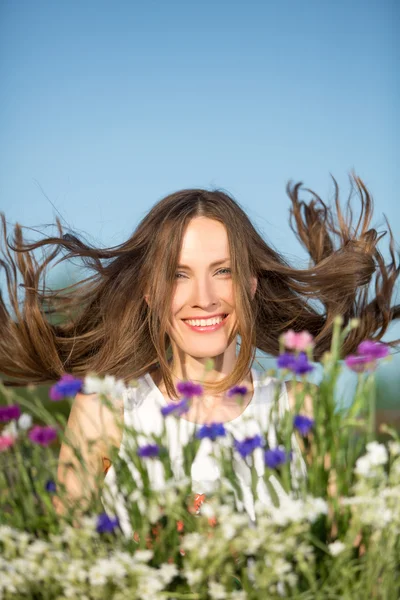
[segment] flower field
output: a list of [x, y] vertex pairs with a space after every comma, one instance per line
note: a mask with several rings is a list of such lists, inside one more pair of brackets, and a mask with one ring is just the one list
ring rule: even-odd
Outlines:
[[[104, 477], [98, 480], [98, 494], [88, 494], [84, 503], [77, 502], [61, 515], [56, 509], [55, 497], [67, 506], [66, 489], [57, 479], [57, 458], [51, 448], [65, 439], [65, 415], [47, 411], [32, 388], [29, 399], [20, 397], [17, 390], [1, 387], [7, 405], [0, 407], [0, 599], [57, 599], [246, 600], [294, 598], [299, 600], [373, 598], [391, 599], [400, 597], [400, 438], [388, 423], [376, 437], [374, 372], [379, 361], [386, 360], [390, 350], [385, 345], [366, 340], [341, 365], [340, 346], [356, 322], [343, 329], [338, 318], [330, 351], [323, 358], [324, 375], [318, 388], [308, 384], [307, 377], [312, 370], [313, 339], [308, 333], [287, 332], [280, 339], [281, 349], [274, 372], [266, 373], [276, 381], [276, 394], [270, 408], [270, 427], [267, 431], [251, 417], [236, 429], [224, 423], [204, 423], [182, 442], [179, 462], [171, 458], [168, 431], [183, 420], [194, 398], [202, 397], [202, 386], [191, 382], [178, 383], [179, 401], [161, 407], [162, 431], [145, 437], [133, 428], [126, 428], [125, 452], [119, 455], [115, 447], [109, 449], [116, 485], [104, 485]], [[67, 399], [71, 403], [76, 392], [96, 393], [108, 408], [124, 391], [124, 385], [112, 377], [101, 379], [92, 374], [82, 381], [67, 374], [50, 389], [50, 400], [55, 403]], [[219, 470], [218, 485], [203, 495], [193, 489], [191, 466], [202, 444], [210, 448], [210, 458]], [[352, 404], [344, 409], [336, 406], [333, 393], [342, 368], [357, 372], [358, 383]], [[294, 408], [280, 416], [278, 406], [283, 381], [289, 379], [303, 383], [295, 388]], [[247, 389], [238, 385], [227, 392], [230, 398], [242, 403]], [[312, 414], [307, 408], [311, 398]], [[154, 472], [159, 476], [154, 486]]]

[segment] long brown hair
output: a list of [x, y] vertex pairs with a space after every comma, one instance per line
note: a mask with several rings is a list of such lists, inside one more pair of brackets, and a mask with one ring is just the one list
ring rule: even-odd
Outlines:
[[[400, 305], [390, 306], [400, 268], [396, 260], [393, 237], [388, 221], [390, 261], [387, 265], [376, 246], [382, 235], [371, 227], [372, 198], [361, 179], [352, 174], [350, 181], [361, 203], [359, 221], [354, 225], [349, 196], [345, 217], [340, 206], [338, 185], [335, 180], [335, 210], [328, 207], [311, 189], [312, 199], [307, 203], [299, 199], [302, 183], [286, 185], [290, 201], [290, 227], [309, 253], [310, 263], [307, 269], [294, 268], [280, 254], [269, 247], [237, 202], [224, 192], [199, 189], [186, 189], [169, 195], [157, 203], [141, 221], [129, 239], [118, 246], [102, 249], [91, 246], [72, 233], [64, 234], [60, 221], [56, 219], [60, 237], [48, 237], [33, 243], [24, 241], [20, 224], [15, 224], [13, 242], [8, 241], [5, 217], [1, 212], [4, 243], [0, 263], [5, 273], [13, 316], [0, 297], [0, 373], [10, 378], [8, 385], [53, 382], [66, 372], [82, 377], [89, 372], [113, 375], [126, 381], [138, 378], [158, 364], [169, 396], [176, 397], [168, 365], [171, 349], [167, 328], [174, 285], [174, 277], [185, 227], [193, 217], [204, 216], [223, 222], [227, 230], [230, 248], [237, 317], [237, 328], [241, 341], [235, 369], [224, 381], [207, 386], [211, 393], [222, 392], [243, 379], [248, 372], [257, 348], [276, 357], [279, 351], [279, 335], [290, 327], [296, 331], [307, 330], [315, 337], [315, 357], [318, 361], [330, 346], [334, 316], [342, 315], [346, 324], [351, 318], [360, 318], [360, 326], [347, 336], [342, 349], [343, 357], [354, 350], [363, 339], [380, 340], [393, 320], [400, 317]], [[60, 290], [45, 289], [46, 268], [61, 250], [64, 254], [58, 263], [78, 256], [92, 272], [86, 279]], [[51, 251], [41, 262], [37, 261], [32, 251], [45, 245]], [[18, 270], [23, 279], [24, 301], [18, 301]], [[250, 291], [250, 275], [257, 276], [258, 284], [253, 300]], [[369, 297], [370, 283], [376, 274], [373, 298]], [[145, 292], [152, 298], [150, 307], [144, 300]], [[63, 315], [57, 323], [56, 315]]]

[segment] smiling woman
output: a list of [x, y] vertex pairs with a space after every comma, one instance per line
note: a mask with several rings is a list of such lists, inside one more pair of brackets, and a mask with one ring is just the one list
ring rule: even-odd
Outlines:
[[[204, 396], [184, 418], [198, 422], [236, 420], [255, 397], [253, 363], [257, 348], [276, 357], [279, 352], [279, 337], [285, 330], [308, 331], [314, 336], [314, 356], [317, 361], [330, 346], [334, 317], [341, 314], [345, 323], [358, 316], [361, 324], [348, 335], [342, 347], [343, 356], [353, 352], [364, 338], [380, 340], [393, 320], [400, 317], [400, 306], [390, 305], [399, 270], [390, 233], [391, 262], [386, 266], [377, 246], [381, 236], [371, 227], [372, 200], [363, 182], [354, 175], [352, 181], [360, 201], [361, 213], [357, 223], [353, 223], [351, 209], [342, 214], [336, 182], [336, 212], [330, 210], [315, 193], [308, 204], [299, 199], [300, 185], [288, 185], [291, 227], [310, 254], [310, 266], [306, 269], [294, 268], [264, 241], [240, 206], [226, 192], [195, 189], [180, 190], [159, 201], [142, 220], [130, 238], [119, 246], [103, 249], [89, 246], [72, 233], [64, 233], [58, 220], [59, 235], [28, 244], [24, 241], [20, 225], [16, 224], [13, 243], [7, 241], [6, 221], [3, 214], [3, 266], [14, 315], [10, 314], [0, 297], [0, 372], [11, 378], [8, 384], [53, 382], [66, 373], [84, 377], [89, 372], [113, 375], [127, 382], [148, 377], [167, 400], [178, 398], [176, 382], [187, 379], [204, 383]], [[89, 277], [63, 290], [51, 291], [45, 287], [44, 273], [61, 249], [66, 252], [60, 261], [80, 257], [92, 272]], [[235, 385], [246, 387], [247, 393], [241, 407], [223, 394]], [[17, 271], [22, 275], [25, 297], [21, 308], [17, 292]], [[40, 265], [32, 251], [47, 246], [51, 251]], [[63, 322], [54, 325], [49, 318], [54, 312], [63, 314]], [[368, 297], [368, 287], [376, 274], [374, 297]], [[77, 394], [75, 408], [84, 404], [84, 396]], [[310, 305], [310, 300], [320, 302], [320, 311]], [[73, 408], [71, 420], [77, 420], [77, 409]], [[211, 357], [214, 365], [204, 373]], [[235, 353], [240, 334], [240, 350]]]

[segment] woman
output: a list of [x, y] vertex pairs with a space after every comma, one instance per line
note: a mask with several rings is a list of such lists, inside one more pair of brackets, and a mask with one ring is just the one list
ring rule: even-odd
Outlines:
[[[176, 383], [183, 380], [201, 381], [208, 358], [213, 358], [214, 366], [204, 379], [204, 394], [184, 417], [187, 422], [236, 421], [260, 395], [253, 390], [259, 383], [253, 364], [256, 348], [276, 356], [279, 351], [279, 335], [289, 328], [309, 331], [315, 338], [314, 358], [318, 361], [330, 346], [334, 316], [341, 314], [345, 322], [358, 316], [361, 325], [347, 336], [342, 349], [343, 356], [353, 352], [363, 339], [381, 340], [391, 321], [400, 317], [400, 306], [390, 306], [399, 270], [395, 257], [393, 236], [390, 231], [391, 263], [386, 266], [376, 245], [382, 236], [369, 227], [372, 214], [372, 200], [363, 182], [354, 175], [352, 179], [361, 201], [361, 214], [357, 224], [353, 225], [351, 210], [344, 216], [341, 210], [336, 182], [336, 216], [315, 193], [309, 205], [299, 199], [300, 184], [288, 185], [287, 191], [291, 201], [290, 226], [309, 252], [311, 261], [308, 269], [297, 269], [290, 266], [281, 255], [267, 245], [238, 204], [224, 192], [195, 189], [179, 191], [159, 201], [142, 220], [131, 237], [119, 246], [106, 249], [93, 248], [71, 234], [64, 235], [58, 220], [60, 235], [29, 244], [24, 243], [20, 226], [16, 224], [13, 248], [4, 243], [4, 267], [15, 320], [0, 301], [0, 372], [20, 383], [52, 382], [67, 372], [81, 377], [92, 371], [100, 375], [111, 374], [126, 381], [137, 379], [139, 384], [137, 403], [150, 408], [143, 400], [155, 396], [166, 401], [177, 400]], [[108, 467], [107, 443], [120, 447], [121, 435], [110, 411], [99, 405], [96, 395], [78, 394], [70, 412], [68, 431], [81, 450], [90, 470], [87, 487], [95, 490], [98, 475]], [[78, 284], [54, 293], [40, 286], [40, 277], [62, 248], [67, 251], [61, 261], [79, 256], [93, 273]], [[71, 502], [82, 495], [82, 483], [76, 471], [60, 468], [66, 462], [78, 464], [68, 446], [63, 445], [60, 455], [59, 479], [65, 483]], [[223, 394], [234, 385], [246, 386], [247, 393], [241, 406]], [[23, 309], [18, 306], [16, 280], [17, 268], [23, 277], [25, 289]], [[119, 400], [119, 411], [132, 421], [136, 415], [133, 402]], [[39, 265], [31, 251], [47, 245], [53, 252]], [[368, 285], [376, 273], [375, 296], [368, 299]], [[154, 411], [146, 408], [146, 422], [152, 422]], [[284, 409], [288, 398], [283, 390], [281, 404]], [[240, 352], [235, 354], [238, 333], [240, 337]], [[62, 313], [63, 319], [57, 323], [53, 316]], [[3, 215], [4, 240], [7, 234]], [[105, 429], [107, 444], [101, 439]]]

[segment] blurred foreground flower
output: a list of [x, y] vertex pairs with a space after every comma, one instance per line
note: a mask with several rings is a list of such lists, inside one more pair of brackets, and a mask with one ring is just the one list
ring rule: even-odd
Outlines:
[[51, 493], [55, 493], [56, 491], [56, 485], [54, 481], [52, 480], [48, 480], [46, 483], [45, 488], [47, 492]]
[[75, 396], [82, 388], [83, 383], [81, 379], [77, 379], [71, 375], [65, 373], [57, 383], [50, 388], [49, 395], [50, 399], [54, 401], [58, 401], [70, 396]]
[[278, 368], [291, 370], [294, 373], [298, 375], [302, 375], [312, 371], [314, 368], [312, 364], [308, 360], [307, 355], [303, 351], [298, 356], [288, 353], [284, 353], [279, 356], [277, 360], [277, 364]]
[[251, 454], [255, 449], [262, 446], [263, 441], [261, 435], [256, 435], [250, 438], [246, 438], [241, 441], [235, 439], [234, 444], [235, 448], [242, 457], [245, 458]]
[[58, 434], [56, 429], [50, 426], [46, 426], [42, 427], [37, 425], [28, 433], [28, 435], [31, 441], [35, 443], [43, 446], [47, 446], [56, 439]]
[[87, 375], [84, 380], [83, 387], [83, 394], [99, 394], [111, 398], [121, 398], [127, 389], [123, 381], [117, 379], [113, 376], [106, 375], [103, 379], [94, 375]]
[[345, 358], [345, 363], [349, 368], [355, 372], [360, 373], [367, 371], [372, 371], [376, 369], [377, 365], [377, 360], [384, 358], [389, 355], [389, 350], [388, 346], [382, 343], [365, 340], [359, 344], [356, 355], [350, 355]]
[[156, 444], [148, 444], [142, 446], [137, 449], [137, 455], [142, 458], [153, 458], [159, 456], [160, 452], [160, 447]]
[[2, 406], [0, 408], [0, 422], [8, 422], [12, 420], [15, 420], [19, 418], [21, 414], [21, 411], [19, 405], [15, 404], [16, 405]]
[[301, 351], [305, 351], [309, 348], [313, 347], [313, 337], [308, 331], [304, 331], [297, 333], [291, 329], [281, 336], [285, 347], [291, 350]]
[[278, 447], [278, 448], [266, 450], [264, 455], [265, 463], [269, 468], [274, 469], [282, 465], [291, 460], [292, 456], [291, 453], [286, 452], [285, 448]]
[[203, 388], [200, 384], [196, 384], [190, 381], [186, 381], [184, 382], [179, 382], [176, 387], [177, 391], [186, 399], [188, 399], [194, 396], [200, 396], [203, 392]]
[[6, 450], [14, 444], [16, 439], [14, 436], [6, 435], [2, 435], [4, 436], [0, 436], [0, 452], [2, 452]]
[[117, 517], [113, 519], [109, 517], [106, 513], [101, 513], [98, 517], [97, 521], [96, 530], [99, 533], [109, 533], [114, 531], [118, 526], [119, 522]]
[[306, 436], [309, 432], [313, 426], [315, 422], [314, 420], [304, 415], [299, 415], [294, 416], [293, 423], [294, 427], [299, 431], [302, 436]]
[[226, 432], [223, 423], [212, 423], [209, 425], [205, 424], [197, 431], [196, 436], [199, 439], [208, 438], [214, 441], [219, 437], [225, 436]]
[[247, 387], [245, 386], [235, 386], [228, 390], [227, 395], [229, 397], [231, 397], [235, 395], [239, 395], [243, 396], [246, 395], [247, 391]]
[[177, 403], [171, 403], [166, 406], [161, 408], [161, 414], [165, 417], [171, 414], [178, 417], [185, 413], [189, 411], [189, 403], [187, 398], [184, 398], [181, 402]]

